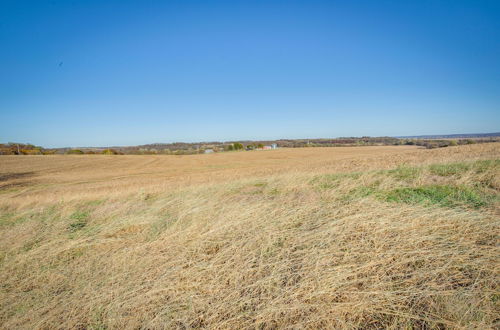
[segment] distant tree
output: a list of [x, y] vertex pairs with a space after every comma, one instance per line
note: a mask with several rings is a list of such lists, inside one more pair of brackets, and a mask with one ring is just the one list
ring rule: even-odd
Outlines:
[[66, 150], [66, 154], [83, 154], [85, 153], [81, 150], [77, 149], [71, 149], [67, 151]]
[[265, 147], [264, 146], [262, 143], [259, 143], [257, 146], [257, 148], [261, 149]]
[[423, 146], [428, 149], [433, 149], [437, 147], [437, 144], [432, 142], [427, 142], [423, 143]]
[[233, 143], [233, 146], [234, 150], [242, 150], [244, 148], [243, 145], [244, 144], [238, 143]]
[[109, 155], [117, 155], [118, 153], [118, 152], [112, 149], [106, 149], [102, 151], [102, 154]]

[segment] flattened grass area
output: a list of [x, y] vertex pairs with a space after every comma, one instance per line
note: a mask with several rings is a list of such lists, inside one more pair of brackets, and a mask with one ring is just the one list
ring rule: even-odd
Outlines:
[[[499, 156], [492, 147], [475, 145], [416, 152], [414, 159], [426, 157], [427, 161], [408, 163], [408, 154], [397, 155], [390, 162], [385, 158], [366, 160], [365, 164], [375, 162], [378, 166], [356, 167], [359, 159], [345, 161], [333, 170], [325, 169], [243, 176], [239, 173], [210, 183], [192, 184], [188, 179], [179, 184], [149, 189], [143, 181], [127, 177], [106, 191], [100, 182], [88, 186], [89, 193], [81, 194], [81, 185], [65, 185], [71, 199], [53, 191], [31, 197], [26, 203], [16, 195], [0, 195], [0, 328], [11, 329], [43, 328], [92, 329], [381, 329], [428, 329], [497, 328], [500, 313], [499, 280], [499, 160], [480, 160]], [[111, 163], [104, 163], [93, 169], [110, 171]], [[122, 167], [126, 159], [135, 163], [135, 158], [116, 157]], [[460, 157], [449, 158], [449, 154], [461, 151]], [[196, 160], [205, 158], [185, 157], [197, 166]], [[155, 174], [148, 178], [156, 183], [160, 180]], [[161, 158], [161, 164], [177, 158]], [[78, 176], [76, 182], [92, 180]], [[118, 193], [124, 186], [130, 193]], [[285, 158], [286, 170], [291, 162]]]

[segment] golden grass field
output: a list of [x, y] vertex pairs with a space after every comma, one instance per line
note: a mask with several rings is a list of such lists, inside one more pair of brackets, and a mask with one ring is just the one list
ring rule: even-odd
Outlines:
[[399, 146], [289, 149], [182, 156], [107, 156], [103, 155], [49, 156], [0, 156], [0, 327], [4, 329], [176, 329], [204, 328], [227, 329], [408, 328], [467, 328], [492, 329], [500, 327], [499, 257], [500, 191], [500, 142], [428, 150], [410, 146]]

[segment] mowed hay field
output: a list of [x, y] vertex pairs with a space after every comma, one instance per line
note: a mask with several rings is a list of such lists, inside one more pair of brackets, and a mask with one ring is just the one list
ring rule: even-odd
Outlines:
[[489, 143], [428, 150], [408, 146], [292, 149], [185, 156], [0, 156], [0, 327], [7, 329], [165, 329], [215, 328], [219, 329], [344, 328], [498, 328], [500, 324], [499, 260], [500, 190], [500, 143]]

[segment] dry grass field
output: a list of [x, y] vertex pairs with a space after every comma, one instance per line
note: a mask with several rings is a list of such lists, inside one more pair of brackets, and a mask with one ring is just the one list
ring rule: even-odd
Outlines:
[[500, 327], [499, 256], [500, 194], [500, 143], [490, 143], [429, 150], [408, 146], [287, 149], [185, 156], [111, 156], [97, 155], [55, 156], [0, 156], [0, 327], [6, 329], [164, 329], [214, 328], [218, 329], [417, 328], [465, 328], [492, 329]]

